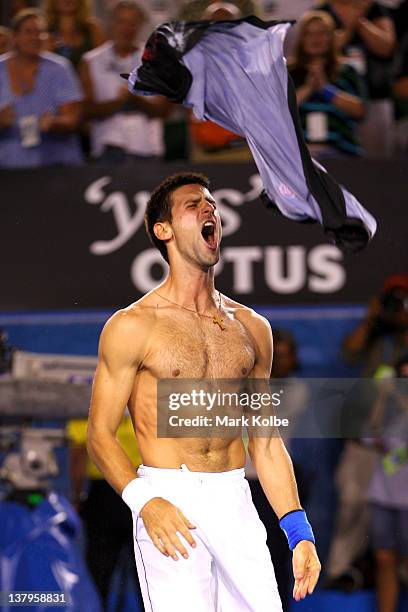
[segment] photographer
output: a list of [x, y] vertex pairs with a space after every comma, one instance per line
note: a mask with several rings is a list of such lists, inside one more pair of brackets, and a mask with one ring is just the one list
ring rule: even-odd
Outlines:
[[353, 332], [346, 337], [343, 347], [344, 359], [351, 364], [362, 364], [362, 370], [361, 375], [367, 377], [374, 376], [380, 368], [392, 365], [408, 350], [408, 275], [398, 274], [386, 279], [381, 296], [376, 296], [370, 300], [366, 316]]
[[379, 611], [397, 612], [399, 595], [399, 569], [402, 564], [408, 569], [408, 491], [407, 487], [408, 475], [408, 386], [405, 381], [408, 377], [408, 353], [395, 364], [395, 377], [383, 381], [372, 415], [371, 426], [375, 436], [374, 447], [378, 453], [376, 464], [369, 489], [369, 498], [371, 505], [370, 537], [375, 559], [376, 573], [376, 588]]

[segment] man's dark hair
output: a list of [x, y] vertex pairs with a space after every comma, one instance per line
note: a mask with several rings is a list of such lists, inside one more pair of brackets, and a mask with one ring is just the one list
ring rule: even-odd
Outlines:
[[201, 173], [193, 172], [182, 172], [170, 176], [160, 183], [153, 191], [147, 204], [145, 215], [145, 225], [147, 233], [152, 243], [160, 252], [168, 263], [168, 258], [167, 247], [164, 241], [160, 240], [155, 236], [153, 228], [156, 223], [166, 221], [171, 222], [172, 218], [172, 193], [177, 189], [185, 185], [196, 184], [209, 188], [210, 183], [208, 177]]

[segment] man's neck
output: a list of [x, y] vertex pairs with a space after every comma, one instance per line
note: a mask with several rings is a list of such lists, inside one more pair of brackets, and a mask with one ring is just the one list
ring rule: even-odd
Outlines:
[[185, 270], [183, 274], [176, 274], [171, 269], [164, 283], [157, 288], [157, 293], [176, 303], [180, 306], [202, 312], [211, 311], [214, 306], [214, 301], [218, 306], [217, 295], [214, 285], [214, 269], [210, 268], [207, 272], [189, 269]]

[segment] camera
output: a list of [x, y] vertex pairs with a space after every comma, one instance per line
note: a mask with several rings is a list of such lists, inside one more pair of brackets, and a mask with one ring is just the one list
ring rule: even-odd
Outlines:
[[385, 314], [390, 315], [396, 314], [402, 311], [408, 311], [408, 294], [404, 290], [398, 289], [393, 290], [385, 293], [382, 297], [382, 309]]

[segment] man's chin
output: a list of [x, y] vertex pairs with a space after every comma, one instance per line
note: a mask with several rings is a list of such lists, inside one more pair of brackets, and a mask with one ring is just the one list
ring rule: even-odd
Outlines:
[[220, 258], [220, 251], [218, 248], [216, 251], [212, 252], [208, 252], [201, 262], [204, 267], [210, 268], [214, 267], [218, 262]]

